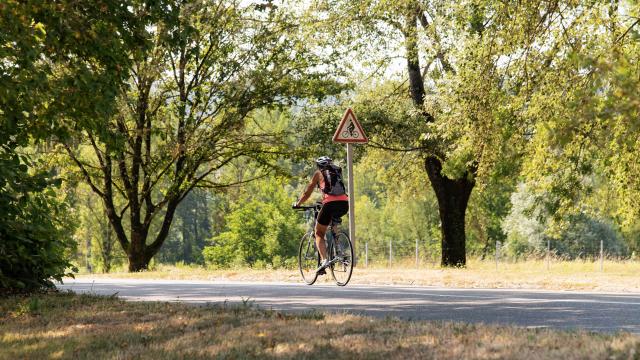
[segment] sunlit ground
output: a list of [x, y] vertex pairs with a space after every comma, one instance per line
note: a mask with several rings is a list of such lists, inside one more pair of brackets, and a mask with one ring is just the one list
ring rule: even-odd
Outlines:
[[[381, 284], [478, 288], [518, 288], [564, 290], [584, 290], [618, 292], [640, 292], [640, 261], [604, 261], [601, 271], [599, 261], [568, 261], [552, 260], [548, 263], [544, 260], [533, 260], [518, 262], [506, 262], [484, 261], [470, 259], [466, 268], [442, 268], [432, 263], [422, 263], [416, 268], [415, 259], [406, 259], [402, 261], [396, 261], [390, 268], [387, 262], [370, 263], [367, 267], [362, 262], [355, 268], [350, 284]], [[158, 265], [151, 271], [130, 274], [122, 270], [106, 274], [91, 274], [81, 273], [77, 277], [102, 277], [125, 278], [209, 280], [302, 282], [298, 269], [259, 269], [245, 268], [213, 270], [198, 266], [176, 266]], [[320, 283], [333, 283], [329, 274], [320, 278]]]

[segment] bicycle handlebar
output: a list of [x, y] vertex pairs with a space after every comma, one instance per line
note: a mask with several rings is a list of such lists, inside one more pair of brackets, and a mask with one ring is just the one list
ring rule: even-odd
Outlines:
[[322, 204], [316, 204], [314, 205], [308, 206], [300, 205], [302, 206], [297, 206], [293, 205], [292, 208], [293, 209], [300, 210], [304, 210], [317, 209], [321, 208]]

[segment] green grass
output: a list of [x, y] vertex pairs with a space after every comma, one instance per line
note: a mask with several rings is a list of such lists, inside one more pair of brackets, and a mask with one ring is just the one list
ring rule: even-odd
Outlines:
[[125, 302], [116, 298], [58, 293], [26, 297], [0, 298], [0, 359], [71, 359], [196, 359], [200, 358], [241, 359], [265, 359], [274, 358], [297, 359], [349, 359], [466, 358], [489, 359], [514, 358], [543, 359], [640, 359], [640, 337], [626, 333], [598, 334], [576, 331], [555, 331], [551, 330], [436, 322], [408, 322], [392, 318], [380, 319], [343, 314], [334, 315], [312, 312], [295, 315], [257, 309], [249, 299], [239, 306], [214, 306], [202, 307], [171, 303]]

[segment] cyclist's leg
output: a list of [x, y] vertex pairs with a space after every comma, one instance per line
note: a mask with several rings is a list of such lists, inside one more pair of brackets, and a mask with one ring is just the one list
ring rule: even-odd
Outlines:
[[348, 203], [345, 201], [334, 201], [332, 202], [328, 202], [323, 205], [318, 215], [316, 226], [316, 241], [323, 260], [327, 259], [332, 256], [327, 253], [325, 236], [328, 226], [334, 221], [340, 221], [340, 217], [344, 215], [348, 210]]
[[316, 244], [320, 253], [322, 261], [328, 259], [328, 256], [326, 247], [325, 234], [329, 225], [331, 221], [331, 214], [330, 207], [326, 206], [329, 204], [324, 204], [318, 215], [315, 228]]
[[[336, 201], [332, 213], [332, 218], [331, 223], [334, 239], [337, 237], [341, 227], [342, 221], [342, 217], [348, 213], [348, 201]], [[335, 245], [338, 252], [343, 251], [338, 243], [334, 242], [334, 247]]]
[[321, 225], [320, 223], [316, 223], [315, 230], [316, 244], [320, 253], [322, 261], [324, 261], [328, 257], [327, 255], [326, 242], [324, 237], [327, 230], [328, 225]]
[[339, 230], [342, 223], [342, 219], [334, 213], [332, 216], [330, 227], [333, 229], [334, 233], [335, 233]]

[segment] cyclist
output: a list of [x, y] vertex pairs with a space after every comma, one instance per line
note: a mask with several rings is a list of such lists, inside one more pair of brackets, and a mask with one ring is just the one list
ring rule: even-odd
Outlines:
[[[324, 274], [326, 269], [330, 264], [330, 259], [328, 259], [326, 244], [324, 237], [328, 227], [333, 219], [338, 219], [348, 213], [348, 198], [341, 180], [341, 172], [340, 168], [332, 164], [332, 159], [326, 156], [322, 156], [315, 160], [318, 168], [313, 175], [312, 179], [295, 205], [299, 206], [307, 200], [308, 200], [316, 187], [320, 188], [323, 194], [322, 207], [317, 218], [315, 229], [316, 244], [321, 257], [321, 263], [316, 272], [319, 274]], [[332, 179], [337, 173], [337, 179]]]

